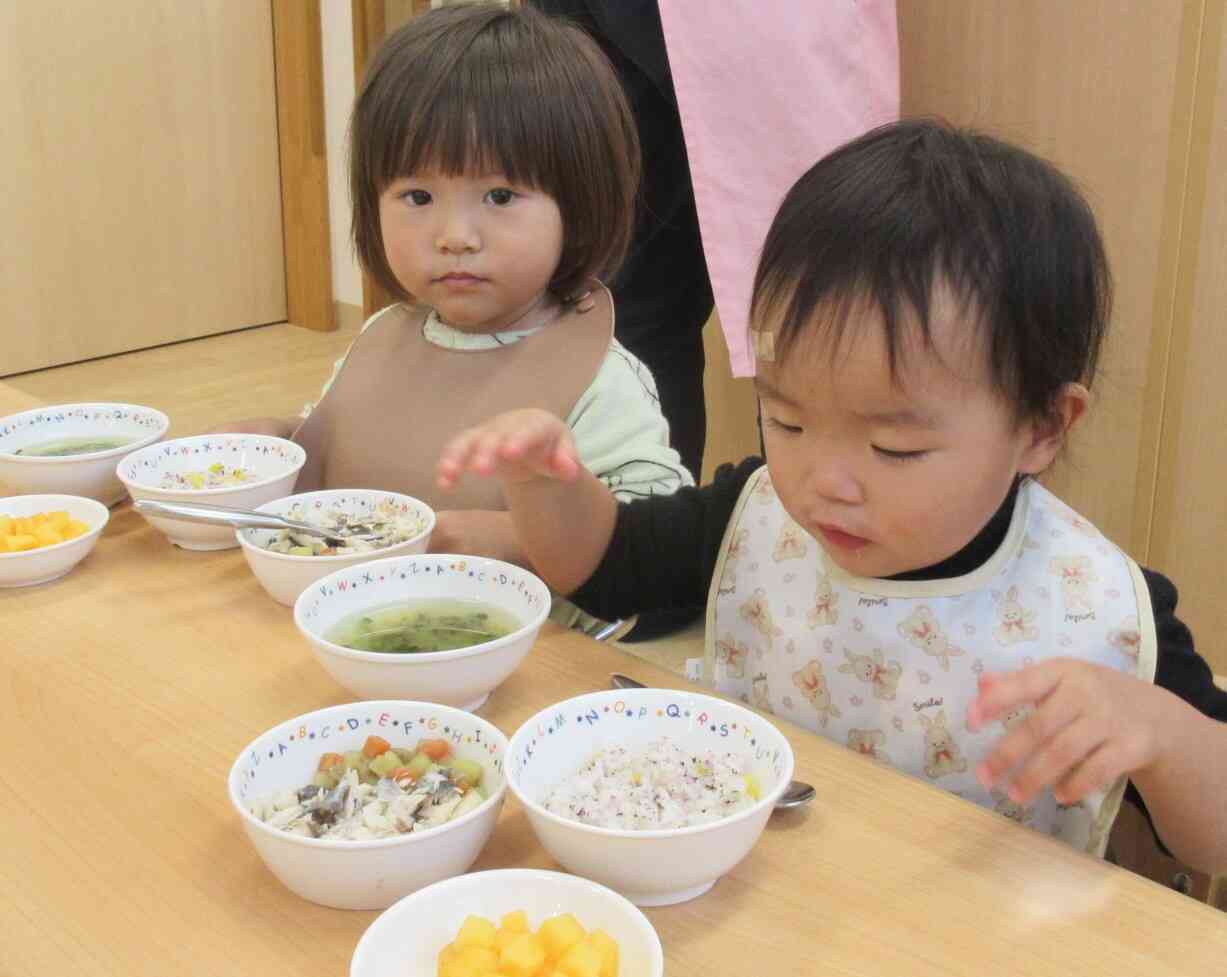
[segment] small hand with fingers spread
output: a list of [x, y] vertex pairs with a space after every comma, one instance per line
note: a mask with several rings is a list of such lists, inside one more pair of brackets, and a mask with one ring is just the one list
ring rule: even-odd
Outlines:
[[1009, 798], [1017, 803], [1027, 803], [1049, 786], [1059, 804], [1073, 804], [1125, 774], [1133, 774], [1159, 761], [1167, 748], [1164, 733], [1178, 717], [1172, 715], [1173, 706], [1178, 712], [1181, 700], [1162, 689], [1107, 667], [1070, 659], [1054, 659], [1007, 674], [986, 674], [980, 677], [978, 697], [968, 709], [967, 725], [974, 732], [1016, 709], [1034, 707], [1026, 717], [1013, 724], [976, 771], [977, 778], [988, 789], [1009, 776]]
[[573, 482], [581, 469], [571, 430], [563, 421], [546, 411], [538, 409], [522, 409], [502, 414], [483, 424], [463, 431], [445, 446], [437, 466], [437, 483], [441, 489], [451, 489], [467, 471], [496, 477], [507, 483], [518, 484], [542, 478]]

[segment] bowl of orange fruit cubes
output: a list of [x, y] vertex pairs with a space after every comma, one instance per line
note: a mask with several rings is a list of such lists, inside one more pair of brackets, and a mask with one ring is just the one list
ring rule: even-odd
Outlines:
[[508, 869], [471, 873], [433, 884], [395, 903], [375, 920], [360, 939], [351, 962], [350, 977], [661, 977], [665, 971], [660, 940], [644, 913], [623, 897], [598, 883], [565, 873], [528, 869]]
[[66, 574], [91, 552], [109, 518], [107, 506], [89, 498], [65, 495], [27, 495], [0, 499], [0, 587], [20, 587], [49, 582]]

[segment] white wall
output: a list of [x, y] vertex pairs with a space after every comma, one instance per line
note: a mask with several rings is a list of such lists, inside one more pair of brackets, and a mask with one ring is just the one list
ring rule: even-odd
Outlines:
[[351, 211], [348, 187], [346, 136], [350, 112], [355, 92], [351, 0], [321, 0], [322, 47], [327, 161], [329, 192], [329, 214], [331, 233], [333, 300], [361, 307], [363, 303], [361, 274], [349, 238]]

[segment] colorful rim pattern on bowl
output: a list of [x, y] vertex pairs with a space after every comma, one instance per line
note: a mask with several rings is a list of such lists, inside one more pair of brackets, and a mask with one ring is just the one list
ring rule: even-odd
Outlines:
[[[406, 581], [419, 577], [439, 577], [451, 575], [476, 579], [483, 584], [488, 580], [519, 594], [527, 612], [534, 616], [541, 613], [544, 603], [532, 581], [536, 579], [517, 568], [504, 564], [506, 570], [485, 569], [486, 560], [482, 558], [467, 559], [462, 557], [442, 556], [437, 559], [418, 554], [401, 558], [393, 557], [349, 569], [350, 576], [333, 583], [329, 577], [312, 586], [303, 594], [311, 594], [311, 599], [304, 603], [301, 618], [303, 624], [311, 624], [328, 598], [339, 592], [355, 591], [393, 579]], [[398, 559], [404, 561], [394, 565], [391, 561]]]
[[369, 728], [371, 733], [412, 735], [417, 737], [444, 738], [454, 745], [464, 744], [484, 751], [490, 759], [490, 766], [501, 775], [504, 765], [503, 745], [484, 736], [479, 722], [473, 723], [471, 733], [459, 727], [456, 719], [444, 720], [430, 713], [429, 704], [407, 702], [402, 705], [390, 705], [375, 717], [368, 715], [368, 703], [354, 704], [354, 715], [307, 716], [298, 726], [271, 740], [259, 751], [249, 746], [245, 759], [239, 761], [239, 779], [236, 790], [240, 800], [246, 801], [249, 783], [256, 778], [256, 768], [265, 763], [286, 763], [302, 767], [304, 753], [327, 749], [326, 744], [334, 732], [343, 733]]
[[[305, 463], [305, 450], [295, 443], [284, 439], [253, 435], [240, 436], [222, 435], [179, 439], [148, 447], [126, 458], [120, 465], [121, 476], [151, 489], [160, 490], [159, 485], [141, 482], [140, 477], [160, 473], [165, 465], [196, 457], [250, 451], [258, 455], [274, 458], [284, 463], [286, 469], [240, 485], [224, 487], [228, 489], [254, 487], [285, 476], [291, 470]], [[218, 489], [197, 490], [192, 494], [205, 494]]]
[[[784, 753], [779, 748], [761, 744], [751, 726], [744, 722], [745, 710], [720, 700], [703, 698], [699, 707], [693, 707], [693, 694], [681, 693], [671, 697], [667, 690], [649, 690], [661, 693], [662, 704], [655, 706], [636, 705], [623, 698], [613, 698], [596, 707], [578, 708], [566, 701], [553, 708], [554, 716], [545, 722], [538, 722], [510, 759], [516, 772], [525, 771], [535, 758], [537, 745], [546, 738], [560, 733], [569, 726], [582, 727], [608, 723], [608, 728], [634, 728], [645, 719], [677, 721], [677, 734], [689, 733], [697, 729], [712, 741], [709, 748], [723, 752], [736, 752], [738, 748], [751, 751], [748, 755], [756, 762], [768, 762], [778, 781], [785, 775]], [[672, 732], [668, 725], [658, 728], [659, 735], [666, 736]]]
[[[0, 425], [0, 440], [19, 433], [35, 432], [42, 427], [59, 426], [69, 422], [97, 423], [102, 422], [121, 422], [131, 424], [146, 431], [145, 436], [157, 434], [167, 429], [169, 422], [165, 415], [151, 408], [122, 404], [81, 404], [36, 409], [9, 416]], [[132, 451], [132, 445], [122, 445], [105, 451], [89, 453], [102, 455], [109, 451]], [[65, 456], [79, 459], [85, 455]], [[1, 448], [0, 453], [14, 454]]]

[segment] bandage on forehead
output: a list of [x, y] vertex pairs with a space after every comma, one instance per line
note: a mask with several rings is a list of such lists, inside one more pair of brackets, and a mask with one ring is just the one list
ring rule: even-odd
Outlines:
[[766, 329], [751, 329], [750, 334], [754, 355], [757, 360], [765, 362], [775, 362], [775, 349], [774, 332]]

